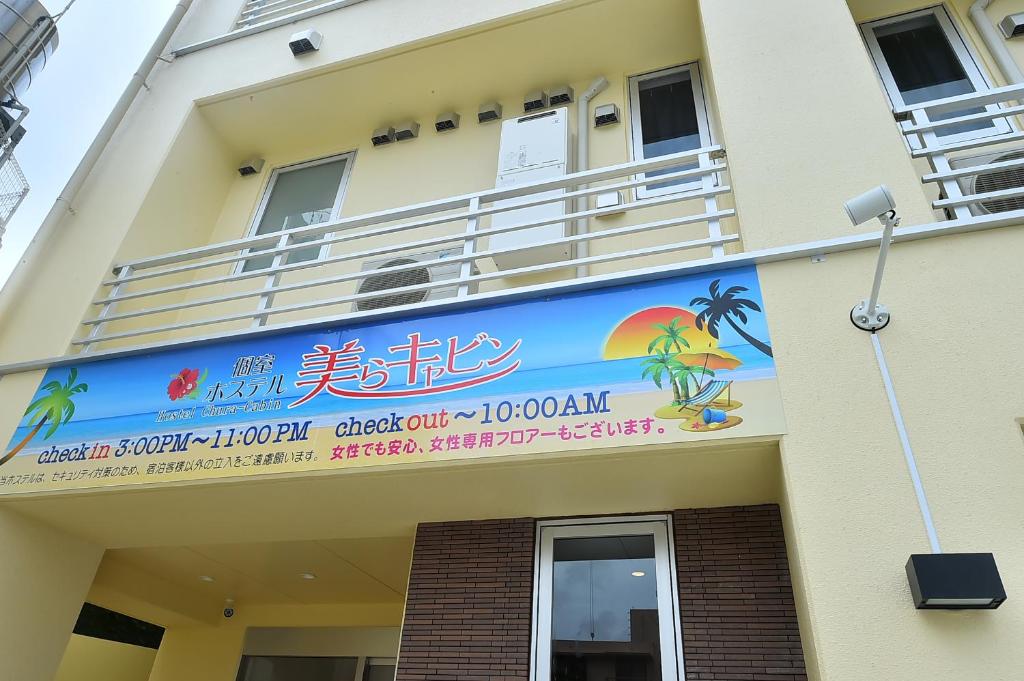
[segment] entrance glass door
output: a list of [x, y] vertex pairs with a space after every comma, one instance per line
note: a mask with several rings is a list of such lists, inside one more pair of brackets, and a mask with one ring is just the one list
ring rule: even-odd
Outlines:
[[666, 519], [637, 521], [609, 522], [580, 524], [540, 525], [534, 681], [675, 681], [681, 677], [678, 613], [675, 599]]

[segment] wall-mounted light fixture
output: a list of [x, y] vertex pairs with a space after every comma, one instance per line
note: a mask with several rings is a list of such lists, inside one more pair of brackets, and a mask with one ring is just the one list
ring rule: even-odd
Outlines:
[[877, 218], [882, 223], [883, 229], [878, 259], [871, 294], [867, 299], [863, 300], [851, 310], [850, 317], [854, 325], [863, 330], [873, 333], [885, 327], [890, 322], [890, 316], [886, 307], [877, 302], [888, 252], [893, 238], [893, 230], [899, 223], [899, 219], [896, 215], [894, 198], [886, 185], [880, 185], [845, 202], [844, 207], [849, 218], [855, 226]]
[[947, 554], [913, 554], [905, 565], [916, 609], [996, 609], [1006, 600], [1006, 594], [993, 555], [989, 553], [953, 553]]

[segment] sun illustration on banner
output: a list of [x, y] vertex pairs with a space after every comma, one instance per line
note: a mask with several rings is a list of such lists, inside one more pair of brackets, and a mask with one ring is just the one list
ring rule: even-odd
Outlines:
[[607, 360], [643, 357], [641, 378], [649, 380], [659, 389], [671, 392], [671, 402], [655, 411], [656, 417], [681, 420], [680, 429], [692, 432], [710, 432], [735, 427], [744, 421], [734, 412], [743, 405], [733, 397], [733, 381], [716, 379], [715, 371], [735, 369], [743, 363], [738, 357], [719, 347], [719, 322], [724, 320], [748, 343], [764, 354], [771, 356], [770, 346], [752, 336], [733, 322], [735, 316], [745, 326], [747, 319], [743, 309], [761, 311], [755, 302], [736, 296], [748, 289], [736, 285], [720, 293], [720, 280], [716, 280], [709, 286], [709, 297], [697, 297], [690, 302], [697, 310], [671, 306], [650, 307], [634, 313], [619, 323], [606, 340], [602, 357]]

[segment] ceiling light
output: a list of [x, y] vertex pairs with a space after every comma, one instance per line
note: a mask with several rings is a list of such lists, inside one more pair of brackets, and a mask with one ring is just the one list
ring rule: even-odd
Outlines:
[[637, 570], [639, 571], [634, 571], [630, 574], [635, 577], [643, 577], [647, 574], [643, 571], [641, 571]]
[[211, 583], [215, 581], [214, 577], [207, 575], [199, 575], [199, 580], [203, 582]]
[[314, 580], [317, 578], [315, 574], [310, 572], [304, 572], [299, 574], [299, 577], [304, 580]]

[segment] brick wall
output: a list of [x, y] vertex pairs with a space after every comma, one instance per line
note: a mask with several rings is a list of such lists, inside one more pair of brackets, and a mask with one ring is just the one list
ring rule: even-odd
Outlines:
[[806, 677], [780, 513], [776, 505], [682, 510], [673, 513], [685, 665], [688, 680], [742, 681], [804, 681]]
[[[417, 532], [396, 681], [523, 681], [529, 679], [534, 535], [534, 519], [421, 524]], [[673, 512], [687, 681], [802, 681], [806, 679], [779, 510], [773, 506], [683, 510]]]
[[396, 681], [521, 681], [529, 678], [534, 538], [535, 519], [508, 519], [419, 525], [416, 537]]

